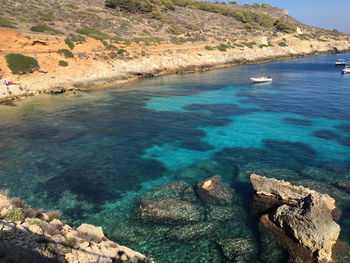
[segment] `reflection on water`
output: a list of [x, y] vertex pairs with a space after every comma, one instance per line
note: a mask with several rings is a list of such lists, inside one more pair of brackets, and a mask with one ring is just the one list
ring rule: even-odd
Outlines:
[[[350, 88], [350, 79], [340, 74], [333, 64], [338, 56], [323, 56], [268, 64], [244, 66], [201, 73], [168, 76], [145, 80], [114, 89], [100, 90], [68, 97], [64, 95], [36, 97], [24, 101], [16, 107], [1, 107], [0, 118], [0, 187], [10, 189], [12, 194], [21, 197], [33, 206], [48, 209], [59, 209], [70, 223], [76, 225], [85, 222], [103, 226], [108, 236], [118, 242], [150, 255], [162, 262], [220, 262], [224, 260], [220, 244], [230, 245], [233, 238], [246, 238], [256, 253], [250, 255], [251, 262], [273, 262], [273, 255], [283, 262], [285, 255], [276, 248], [270, 257], [264, 254], [263, 238], [259, 235], [258, 216], [250, 210], [252, 190], [249, 181], [249, 174], [254, 173], [286, 180], [301, 184], [332, 195], [343, 210], [341, 239], [350, 241], [349, 195], [350, 177]], [[201, 214], [200, 222], [193, 225], [184, 224], [145, 223], [137, 218], [134, 211], [140, 198], [156, 200], [165, 197], [192, 203]], [[235, 202], [224, 205], [202, 203], [195, 194], [191, 186], [213, 174], [218, 174], [231, 189]], [[250, 85], [249, 78], [254, 75], [268, 74], [274, 78], [273, 83], [266, 85]], [[184, 182], [164, 186], [166, 184], [179, 181]]]

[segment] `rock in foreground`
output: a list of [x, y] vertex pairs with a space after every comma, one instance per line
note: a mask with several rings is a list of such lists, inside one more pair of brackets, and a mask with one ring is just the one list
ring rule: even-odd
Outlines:
[[298, 201], [298, 203], [294, 205], [283, 205], [278, 208], [274, 215], [273, 219], [276, 224], [287, 231], [288, 234], [292, 236], [301, 243], [310, 249], [313, 253], [316, 252], [319, 260], [327, 261], [331, 261], [332, 252], [332, 248], [339, 236], [340, 232], [340, 228], [338, 224], [332, 220], [333, 218], [329, 210], [322, 199], [317, 195], [311, 194], [306, 197]]
[[333, 221], [332, 211], [336, 208], [334, 199], [326, 194], [321, 194], [313, 190], [299, 186], [294, 186], [289, 183], [282, 180], [278, 180], [271, 178], [262, 177], [258, 175], [252, 174], [251, 181], [254, 189], [258, 195], [262, 195], [286, 201], [288, 204], [281, 205], [273, 214], [273, 222], [287, 233], [287, 234], [306, 247], [315, 255], [320, 262], [330, 262], [332, 259], [332, 248], [338, 238], [340, 231], [339, 225]]

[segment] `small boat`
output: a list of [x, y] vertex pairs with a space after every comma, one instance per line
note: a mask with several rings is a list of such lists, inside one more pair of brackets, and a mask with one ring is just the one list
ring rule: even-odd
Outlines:
[[335, 66], [342, 66], [346, 65], [346, 61], [343, 59], [339, 59], [339, 60], [335, 62]]
[[345, 67], [342, 71], [342, 74], [349, 74], [350, 72], [350, 66]]
[[266, 77], [267, 76], [260, 76], [262, 77], [254, 78], [250, 78], [251, 82], [254, 83], [259, 83], [272, 82], [272, 78], [270, 76]]

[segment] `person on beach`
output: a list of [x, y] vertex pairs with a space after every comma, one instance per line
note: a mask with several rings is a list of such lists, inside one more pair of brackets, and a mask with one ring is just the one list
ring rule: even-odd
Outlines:
[[73, 92], [75, 96], [76, 92], [75, 88], [74, 87]]
[[69, 94], [67, 89], [66, 92], [66, 96], [70, 95]]

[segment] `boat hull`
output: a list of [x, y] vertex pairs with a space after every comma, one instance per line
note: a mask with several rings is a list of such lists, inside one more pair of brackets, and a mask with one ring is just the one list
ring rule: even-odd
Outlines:
[[250, 79], [252, 83], [261, 83], [272, 82], [272, 79], [271, 78], [267, 79], [257, 78], [252, 78]]

